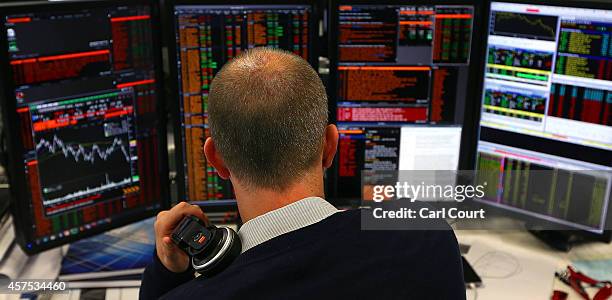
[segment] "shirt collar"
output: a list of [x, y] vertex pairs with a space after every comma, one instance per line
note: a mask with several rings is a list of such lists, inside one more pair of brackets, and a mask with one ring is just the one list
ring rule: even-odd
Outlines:
[[319, 197], [308, 197], [272, 211], [266, 213], [248, 221], [242, 225], [238, 233], [242, 244], [242, 253], [258, 245], [283, 234], [314, 224], [330, 216], [339, 211], [335, 207], [325, 200]]

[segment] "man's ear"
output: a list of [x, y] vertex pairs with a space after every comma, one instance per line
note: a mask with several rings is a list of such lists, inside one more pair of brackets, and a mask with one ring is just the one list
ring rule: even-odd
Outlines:
[[226, 165], [221, 156], [218, 152], [214, 143], [211, 137], [208, 137], [205, 142], [204, 148], [204, 152], [208, 162], [215, 168], [218, 174], [221, 178], [226, 180], [230, 178], [230, 174], [229, 170]]
[[337, 149], [339, 137], [338, 130], [335, 124], [326, 125], [325, 132], [322, 162], [323, 168], [328, 168], [332, 165]]

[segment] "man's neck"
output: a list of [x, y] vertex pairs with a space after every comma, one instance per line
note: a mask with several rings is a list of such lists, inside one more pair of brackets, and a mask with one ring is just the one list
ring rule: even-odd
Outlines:
[[237, 198], [238, 207], [242, 221], [246, 222], [256, 217], [298, 201], [308, 197], [324, 197], [322, 175], [321, 179], [307, 180], [309, 179], [295, 181], [296, 183], [282, 191], [267, 189], [248, 189], [242, 188], [238, 185], [234, 184], [236, 198]]

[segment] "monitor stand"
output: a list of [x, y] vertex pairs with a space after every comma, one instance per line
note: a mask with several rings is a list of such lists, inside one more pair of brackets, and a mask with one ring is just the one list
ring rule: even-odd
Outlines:
[[528, 231], [536, 237], [542, 241], [550, 247], [557, 250], [565, 252], [569, 252], [574, 244], [580, 240], [580, 238], [574, 234], [569, 231], [553, 230], [547, 230], [529, 229]]

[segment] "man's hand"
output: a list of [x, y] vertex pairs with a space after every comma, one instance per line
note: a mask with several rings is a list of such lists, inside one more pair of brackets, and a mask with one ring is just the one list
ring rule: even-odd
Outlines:
[[207, 217], [197, 205], [191, 205], [185, 202], [181, 202], [169, 210], [160, 212], [157, 216], [155, 223], [156, 247], [157, 255], [164, 266], [169, 270], [176, 273], [180, 273], [186, 271], [189, 266], [189, 256], [174, 244], [170, 237], [172, 232], [185, 215], [192, 215], [208, 223]]

